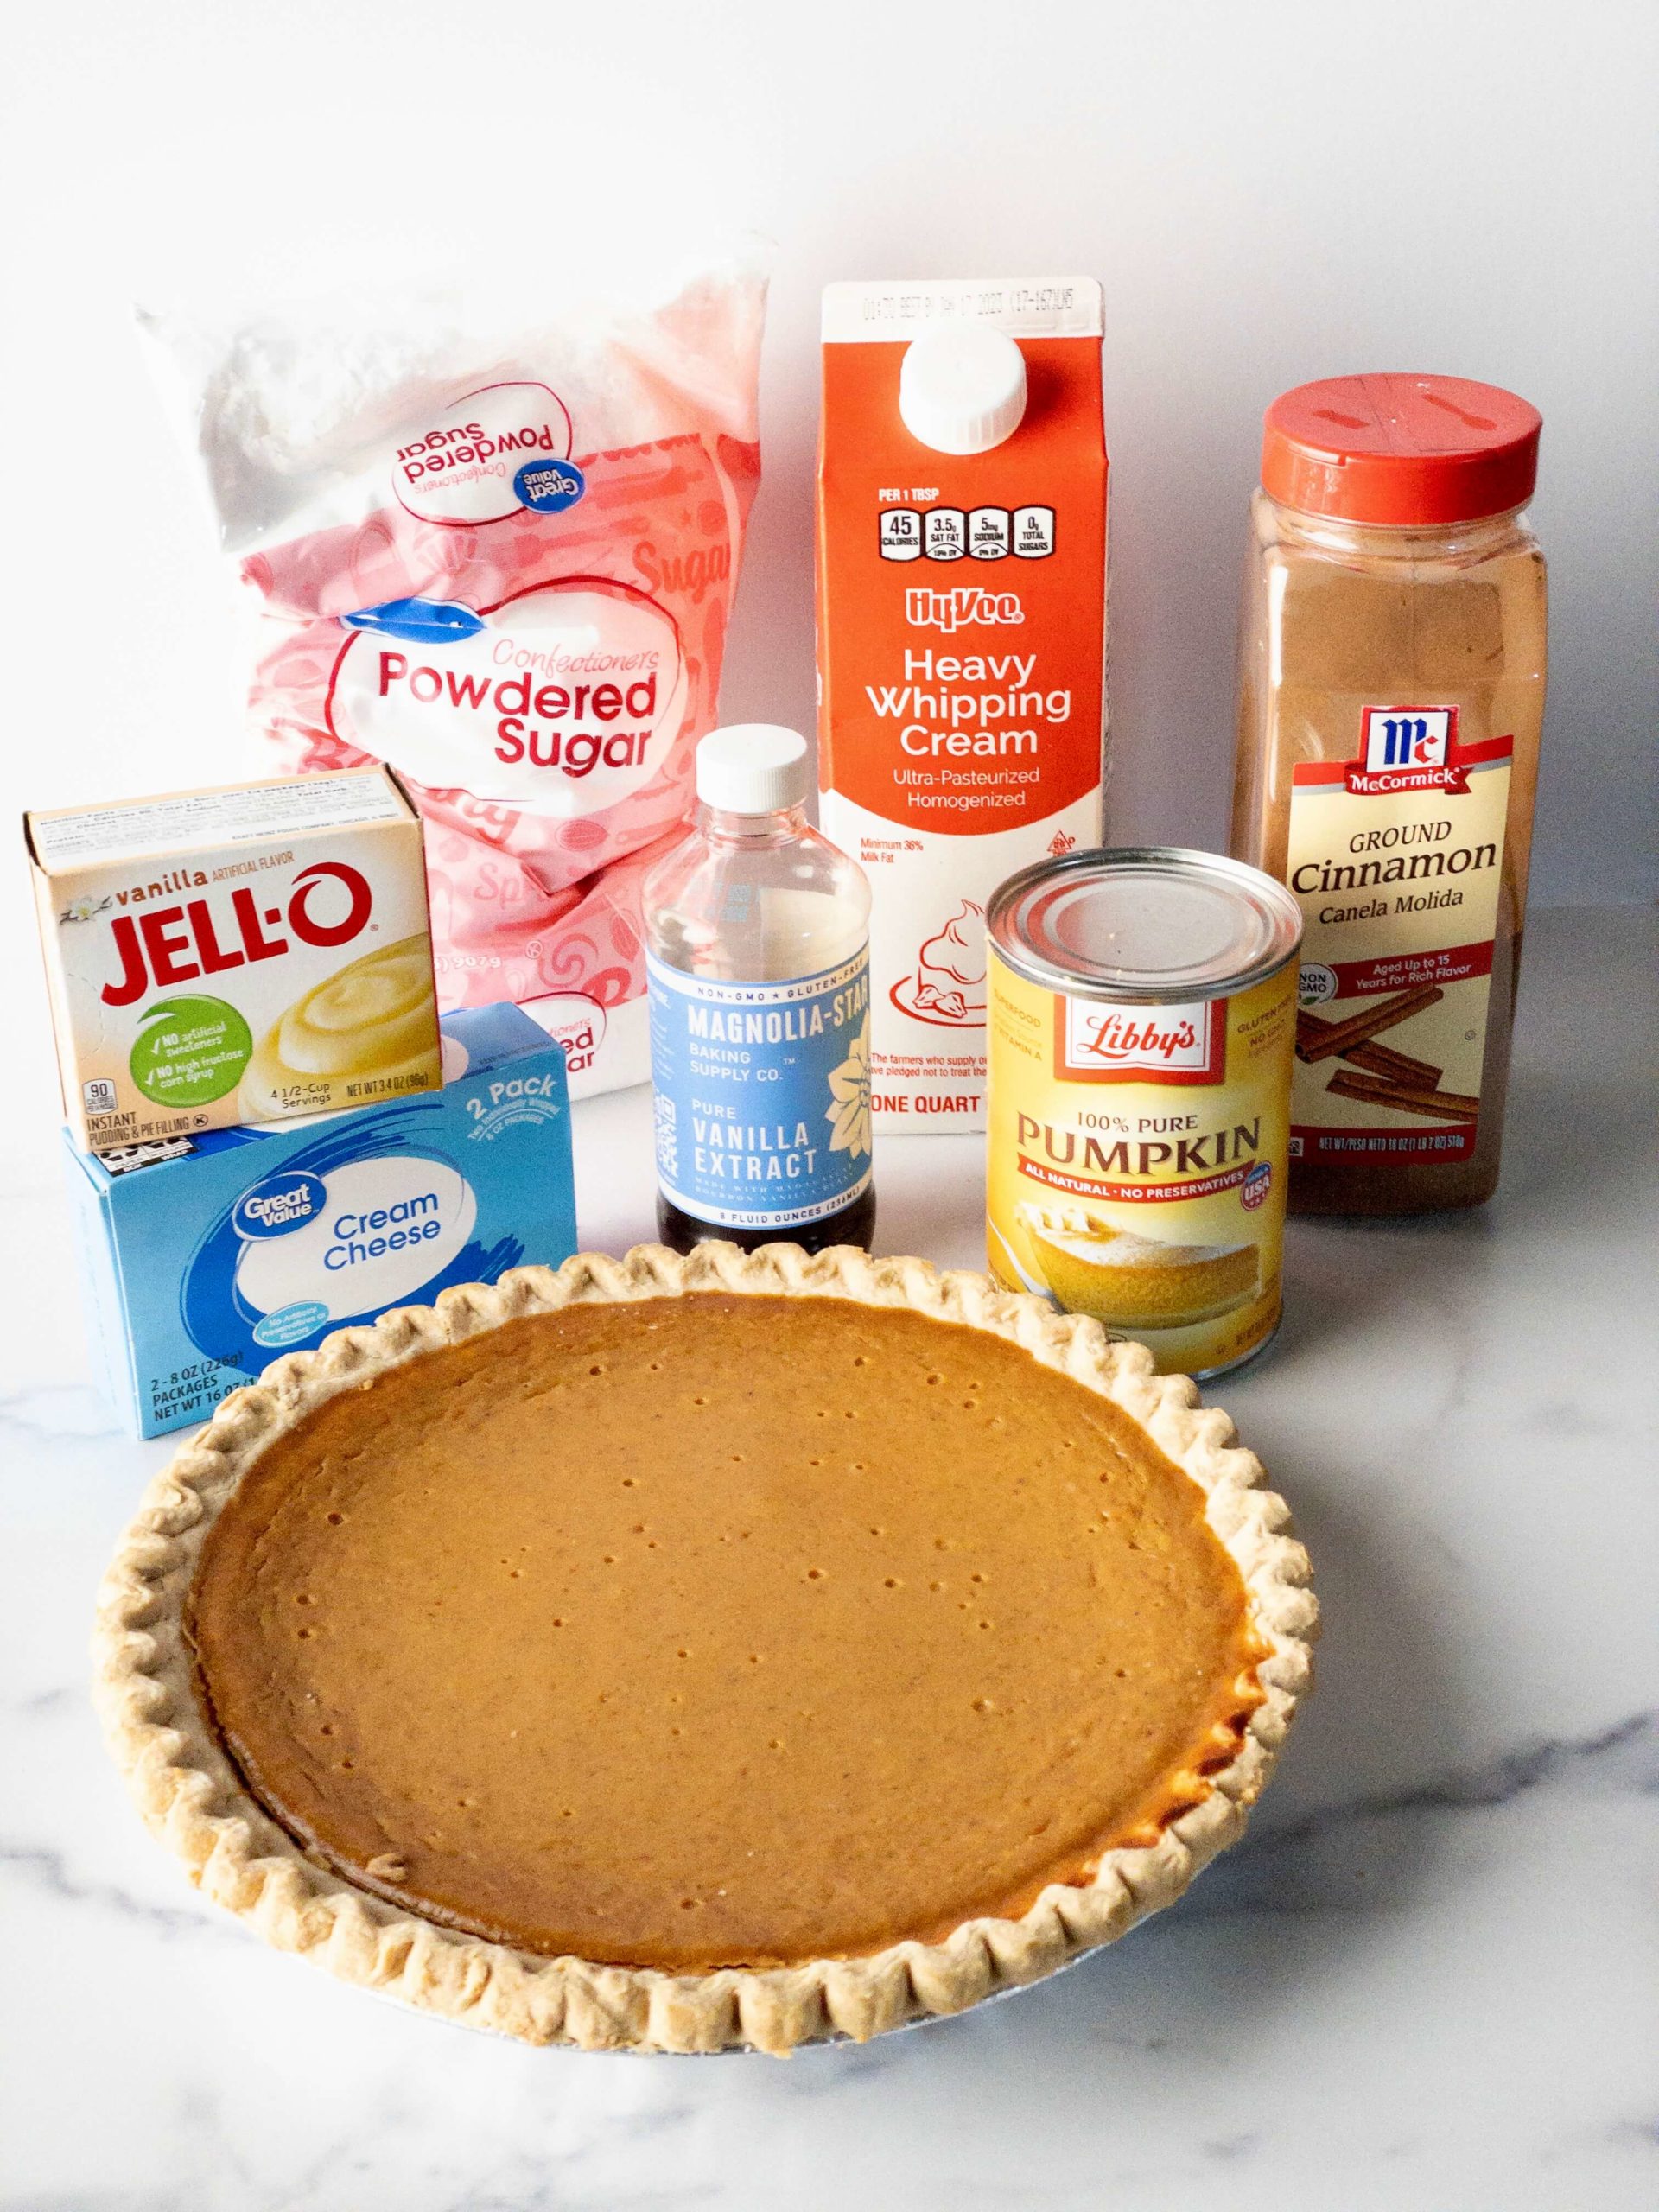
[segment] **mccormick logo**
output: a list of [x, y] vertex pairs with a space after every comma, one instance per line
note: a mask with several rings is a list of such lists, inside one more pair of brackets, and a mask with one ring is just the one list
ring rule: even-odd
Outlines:
[[1060, 996], [1056, 1001], [1056, 1077], [1105, 1083], [1138, 1080], [1183, 1084], [1209, 1084], [1221, 1080], [1225, 1071], [1225, 999], [1144, 1008], [1109, 1007]]
[[1457, 708], [1369, 707], [1361, 713], [1361, 758], [1347, 765], [1345, 780], [1350, 792], [1367, 796], [1433, 788], [1454, 794], [1468, 791], [1466, 766], [1457, 758], [1458, 711]]
[[906, 620], [912, 626], [934, 628], [949, 634], [965, 626], [1020, 625], [1027, 620], [1016, 594], [966, 587], [954, 589], [907, 588], [905, 594]]
[[[372, 887], [362, 873], [345, 862], [316, 862], [297, 872], [286, 907], [261, 905], [251, 889], [240, 886], [231, 893], [228, 914], [221, 908], [217, 916], [205, 896], [146, 908], [140, 917], [118, 913], [110, 925], [119, 975], [102, 986], [100, 997], [111, 1007], [133, 1005], [153, 988], [161, 988], [281, 957], [289, 950], [292, 938], [314, 947], [334, 948], [354, 939], [367, 924], [372, 904]], [[118, 893], [123, 904], [134, 893]]]

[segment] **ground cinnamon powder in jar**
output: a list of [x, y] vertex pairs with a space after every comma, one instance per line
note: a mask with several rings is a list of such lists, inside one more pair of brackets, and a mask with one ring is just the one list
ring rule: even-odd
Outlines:
[[1243, 620], [1232, 852], [1287, 884], [1305, 917], [1291, 1131], [1290, 1209], [1300, 1212], [1395, 1213], [1484, 1203], [1497, 1185], [1546, 679], [1546, 569], [1523, 511], [1535, 483], [1540, 417], [1528, 404], [1497, 388], [1455, 378], [1384, 375], [1332, 379], [1287, 392], [1268, 410]]

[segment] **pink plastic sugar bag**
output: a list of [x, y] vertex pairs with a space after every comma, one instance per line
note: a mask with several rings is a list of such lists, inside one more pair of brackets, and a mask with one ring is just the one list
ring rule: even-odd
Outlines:
[[263, 316], [218, 329], [144, 315], [217, 512], [222, 543], [252, 613], [248, 702], [261, 765], [302, 773], [383, 760], [404, 777], [424, 817], [439, 995], [444, 1007], [516, 998], [565, 1044], [577, 1095], [640, 1081], [649, 1071], [639, 898], [642, 874], [690, 817], [695, 742], [711, 726], [746, 519], [759, 479], [755, 379], [765, 288], [753, 270], [726, 265], [701, 272], [669, 296], [543, 308], [522, 277], [512, 292], [345, 302]]

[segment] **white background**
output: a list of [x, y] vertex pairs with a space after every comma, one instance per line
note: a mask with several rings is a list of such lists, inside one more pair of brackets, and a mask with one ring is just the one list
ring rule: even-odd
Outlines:
[[[564, 242], [596, 232], [677, 246], [757, 226], [775, 243], [762, 412], [765, 480], [746, 563], [723, 704], [729, 717], [811, 718], [810, 519], [819, 287], [831, 276], [1097, 271], [1106, 284], [1109, 432], [1112, 450], [1113, 836], [1220, 842], [1230, 779], [1231, 658], [1238, 571], [1263, 404], [1292, 382], [1357, 367], [1427, 367], [1508, 383], [1541, 405], [1546, 425], [1537, 522], [1554, 564], [1554, 675], [1534, 892], [1540, 903], [1628, 901], [1655, 889], [1651, 634], [1656, 594], [1655, 92], [1659, 11], [1642, 0], [1492, 0], [1089, 5], [730, 3], [351, 4], [351, 0], [58, 0], [12, 22], [0, 114], [10, 340], [0, 370], [6, 730], [0, 809], [162, 789], [241, 772], [234, 626], [209, 524], [164, 424], [130, 325], [135, 295], [163, 304], [438, 276], [486, 238], [516, 249], [527, 296], [556, 300]], [[30, 972], [13, 1010], [14, 1106], [32, 1134], [54, 1118], [43, 1014]], [[0, 943], [33, 969], [22, 868], [0, 871]]]

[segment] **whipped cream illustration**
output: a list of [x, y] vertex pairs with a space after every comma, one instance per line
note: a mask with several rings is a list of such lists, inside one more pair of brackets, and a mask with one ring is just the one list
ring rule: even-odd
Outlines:
[[952, 916], [921, 945], [914, 969], [895, 982], [891, 994], [894, 1004], [916, 1018], [946, 1026], [983, 1026], [987, 997], [984, 911], [978, 903], [963, 898]]

